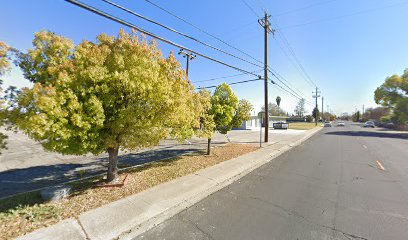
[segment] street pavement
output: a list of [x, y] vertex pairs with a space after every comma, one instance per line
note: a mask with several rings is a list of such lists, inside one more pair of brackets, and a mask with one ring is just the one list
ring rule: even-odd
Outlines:
[[400, 240], [408, 240], [408, 134], [382, 129], [366, 129], [357, 124], [346, 122], [346, 127], [333, 127], [324, 129], [304, 143], [261, 167], [225, 188], [222, 189], [139, 236], [134, 239], [216, 239], [246, 239], [277, 239], [315, 239]]
[[[11, 195], [34, 190], [75, 180], [80, 179], [82, 174], [83, 178], [106, 172], [108, 158], [107, 154], [102, 154], [98, 156], [89, 155], [85, 156], [62, 155], [57, 153], [45, 152], [40, 144], [30, 139], [21, 132], [14, 133], [3, 130], [9, 137], [8, 141], [8, 150], [3, 150], [0, 156], [0, 198], [6, 197]], [[120, 152], [119, 157], [119, 168], [135, 166], [155, 161], [159, 161], [167, 158], [185, 154], [202, 149], [207, 149], [207, 139], [194, 138], [182, 143], [169, 139], [161, 142], [159, 146], [153, 148], [139, 150], [141, 151]], [[230, 141], [234, 143], [245, 143], [259, 145], [259, 129], [254, 130], [233, 130], [228, 133], [228, 139], [225, 135], [217, 134], [213, 137], [213, 146], [218, 146], [226, 143]], [[270, 144], [272, 144], [290, 139], [305, 132], [300, 130], [271, 130]]]

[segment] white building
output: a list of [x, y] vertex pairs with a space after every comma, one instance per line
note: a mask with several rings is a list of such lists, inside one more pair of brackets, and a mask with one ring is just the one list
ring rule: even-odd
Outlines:
[[[245, 130], [256, 129], [260, 127], [260, 120], [258, 116], [251, 116], [251, 119], [247, 121], [243, 122], [241, 127], [236, 129]], [[273, 123], [280, 122], [286, 122], [286, 119], [289, 117], [283, 116], [269, 116], [269, 127], [273, 127]], [[264, 125], [264, 119], [262, 119], [262, 125]]]

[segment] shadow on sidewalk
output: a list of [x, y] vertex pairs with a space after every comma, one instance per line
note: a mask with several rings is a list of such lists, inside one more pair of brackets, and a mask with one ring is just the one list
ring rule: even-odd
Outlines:
[[[37, 166], [19, 169], [14, 169], [2, 172], [0, 172], [0, 198], [3, 198], [12, 195], [42, 188], [49, 186], [61, 184], [69, 181], [82, 179], [80, 172], [82, 172], [84, 177], [92, 176], [106, 172], [107, 168], [108, 158], [103, 156], [102, 158], [98, 158], [94, 161], [85, 164], [75, 163], [59, 164], [43, 166]], [[152, 162], [161, 161], [165, 159], [199, 151], [201, 149], [197, 147], [198, 148], [180, 149], [171, 149], [165, 148], [146, 151], [138, 153], [131, 153], [120, 155], [118, 164], [119, 169], [141, 165]]]

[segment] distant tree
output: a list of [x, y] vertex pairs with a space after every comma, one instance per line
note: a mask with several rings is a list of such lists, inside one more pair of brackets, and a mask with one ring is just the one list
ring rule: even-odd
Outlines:
[[9, 52], [11, 48], [5, 43], [1, 41], [0, 42], [0, 76], [4, 75], [6, 71], [8, 71], [10, 68], [10, 59]]
[[388, 108], [382, 107], [379, 107], [375, 108], [370, 108], [366, 109], [366, 110], [364, 114], [363, 118], [367, 120], [372, 120], [377, 121], [379, 122], [381, 118], [386, 116], [390, 115], [390, 111]]
[[[286, 113], [283, 109], [279, 108], [279, 106], [277, 104], [270, 102], [268, 104], [268, 111], [270, 116], [285, 116], [286, 114]], [[265, 112], [265, 107], [263, 106], [262, 105], [261, 111]]]
[[313, 116], [311, 115], [307, 115], [306, 118], [307, 123], [308, 122], [312, 122], [313, 120]]
[[[5, 43], [0, 41], [0, 77], [4, 75], [6, 72], [10, 70], [10, 54], [9, 54], [12, 49]], [[3, 96], [5, 92], [4, 91], [2, 86], [3, 82], [0, 78], [0, 97], [1, 95], [0, 102], [0, 127], [2, 127], [7, 119], [7, 112], [8, 104], [7, 100], [5, 96]], [[7, 135], [0, 133], [0, 155], [2, 149], [6, 149], [6, 143]]]
[[319, 109], [315, 107], [312, 112], [312, 115], [315, 120], [317, 120], [319, 118], [320, 114]]
[[[9, 126], [12, 123], [9, 121], [7, 121], [9, 116], [8, 109], [15, 107], [16, 103], [16, 97], [20, 91], [17, 87], [10, 85], [5, 90], [1, 87], [3, 82], [0, 78], [0, 93], [1, 109], [2, 113], [1, 120], [6, 121]], [[9, 46], [5, 43], [0, 41], [0, 77], [11, 69], [11, 64], [12, 56], [17, 55], [20, 53], [18, 50]]]
[[360, 120], [360, 111], [357, 111], [357, 112], [353, 114], [352, 120], [355, 122], [359, 122]]
[[200, 123], [199, 128], [195, 130], [195, 135], [199, 137], [203, 137], [209, 139], [208, 142], [207, 151], [207, 155], [210, 155], [211, 149], [211, 139], [214, 133], [215, 127], [214, 117], [211, 113], [211, 106], [212, 108], [211, 99], [211, 93], [205, 89], [201, 89], [197, 95], [196, 96], [196, 108], [201, 108], [196, 110], [200, 115], [199, 114]]
[[343, 112], [345, 113], [342, 113], [340, 119], [344, 120], [348, 120], [347, 121], [351, 119], [349, 118], [351, 118], [347, 112]]
[[382, 105], [387, 108], [392, 109], [392, 120], [399, 124], [408, 124], [408, 69], [406, 69], [402, 75], [394, 75], [390, 77], [386, 78], [385, 82], [379, 87], [375, 90], [375, 102]]
[[237, 128], [241, 127], [242, 123], [251, 119], [251, 111], [253, 110], [253, 106], [252, 105], [249, 101], [245, 99], [241, 99], [238, 103], [237, 110], [236, 108], [235, 114], [231, 122], [231, 127], [233, 128]]
[[305, 99], [303, 98], [299, 100], [296, 106], [295, 110], [295, 114], [300, 117], [304, 117], [303, 116], [305, 113], [306, 112], [305, 107]]
[[278, 107], [278, 112], [280, 116], [280, 109], [281, 97], [279, 96], [277, 96], [276, 101], [276, 103]]
[[[246, 121], [250, 119], [252, 109], [252, 105], [246, 100], [242, 100], [238, 101], [238, 99], [228, 84], [224, 83], [217, 87], [211, 99], [211, 108], [208, 113], [212, 118], [215, 124], [214, 131], [218, 131], [222, 134], [227, 134], [232, 128], [241, 126], [243, 121]], [[211, 153], [211, 138], [208, 138], [208, 142], [207, 153], [209, 156]]]
[[217, 87], [211, 99], [211, 109], [210, 113], [213, 115], [215, 123], [215, 130], [223, 134], [225, 134], [232, 129], [231, 123], [238, 105], [239, 100], [238, 99], [228, 84], [224, 83]]
[[199, 127], [199, 114], [195, 109], [196, 98], [193, 86], [187, 80], [184, 71], [172, 53], [165, 59], [155, 42], [150, 42], [134, 33], [129, 34], [121, 30], [117, 37], [100, 34], [95, 42], [83, 41], [75, 47], [70, 39], [45, 31], [36, 33], [33, 43], [34, 48], [19, 56], [18, 63], [24, 74], [34, 85], [28, 88], [24, 88], [18, 97], [18, 107], [15, 112], [21, 115], [16, 120], [17, 126], [32, 138], [39, 141], [45, 149], [65, 154], [81, 155], [88, 153], [99, 154], [105, 151], [109, 154], [107, 178], [109, 182], [114, 181], [117, 176], [118, 150], [133, 150], [157, 145], [161, 139], [171, 136], [180, 140], [191, 137], [194, 129]]

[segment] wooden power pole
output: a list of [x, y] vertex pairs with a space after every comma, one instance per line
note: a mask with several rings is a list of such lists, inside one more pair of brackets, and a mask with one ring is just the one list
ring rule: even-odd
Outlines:
[[[318, 106], [318, 97], [320, 97], [320, 94], [319, 96], [320, 90], [319, 92], [317, 86], [316, 88], [316, 92], [313, 92], [314, 96], [313, 94], [313, 98], [316, 98], [316, 107], [315, 105], [316, 112], [317, 114]], [[318, 117], [316, 113], [315, 120], [315, 124], [317, 127], [317, 117]]]
[[265, 142], [268, 142], [269, 124], [268, 100], [268, 34], [271, 33], [273, 34], [274, 32], [270, 25], [269, 18], [272, 17], [265, 12], [265, 14], [264, 18], [258, 20], [258, 22], [264, 29], [264, 85], [265, 105], [265, 138]]
[[194, 59], [195, 57], [196, 59], [196, 55], [193, 54], [189, 52], [187, 52], [183, 49], [181, 49], [178, 54], [181, 55], [183, 55], [184, 59], [185, 57], [187, 61], [186, 64], [186, 73], [188, 79], [189, 69], [189, 61]]

